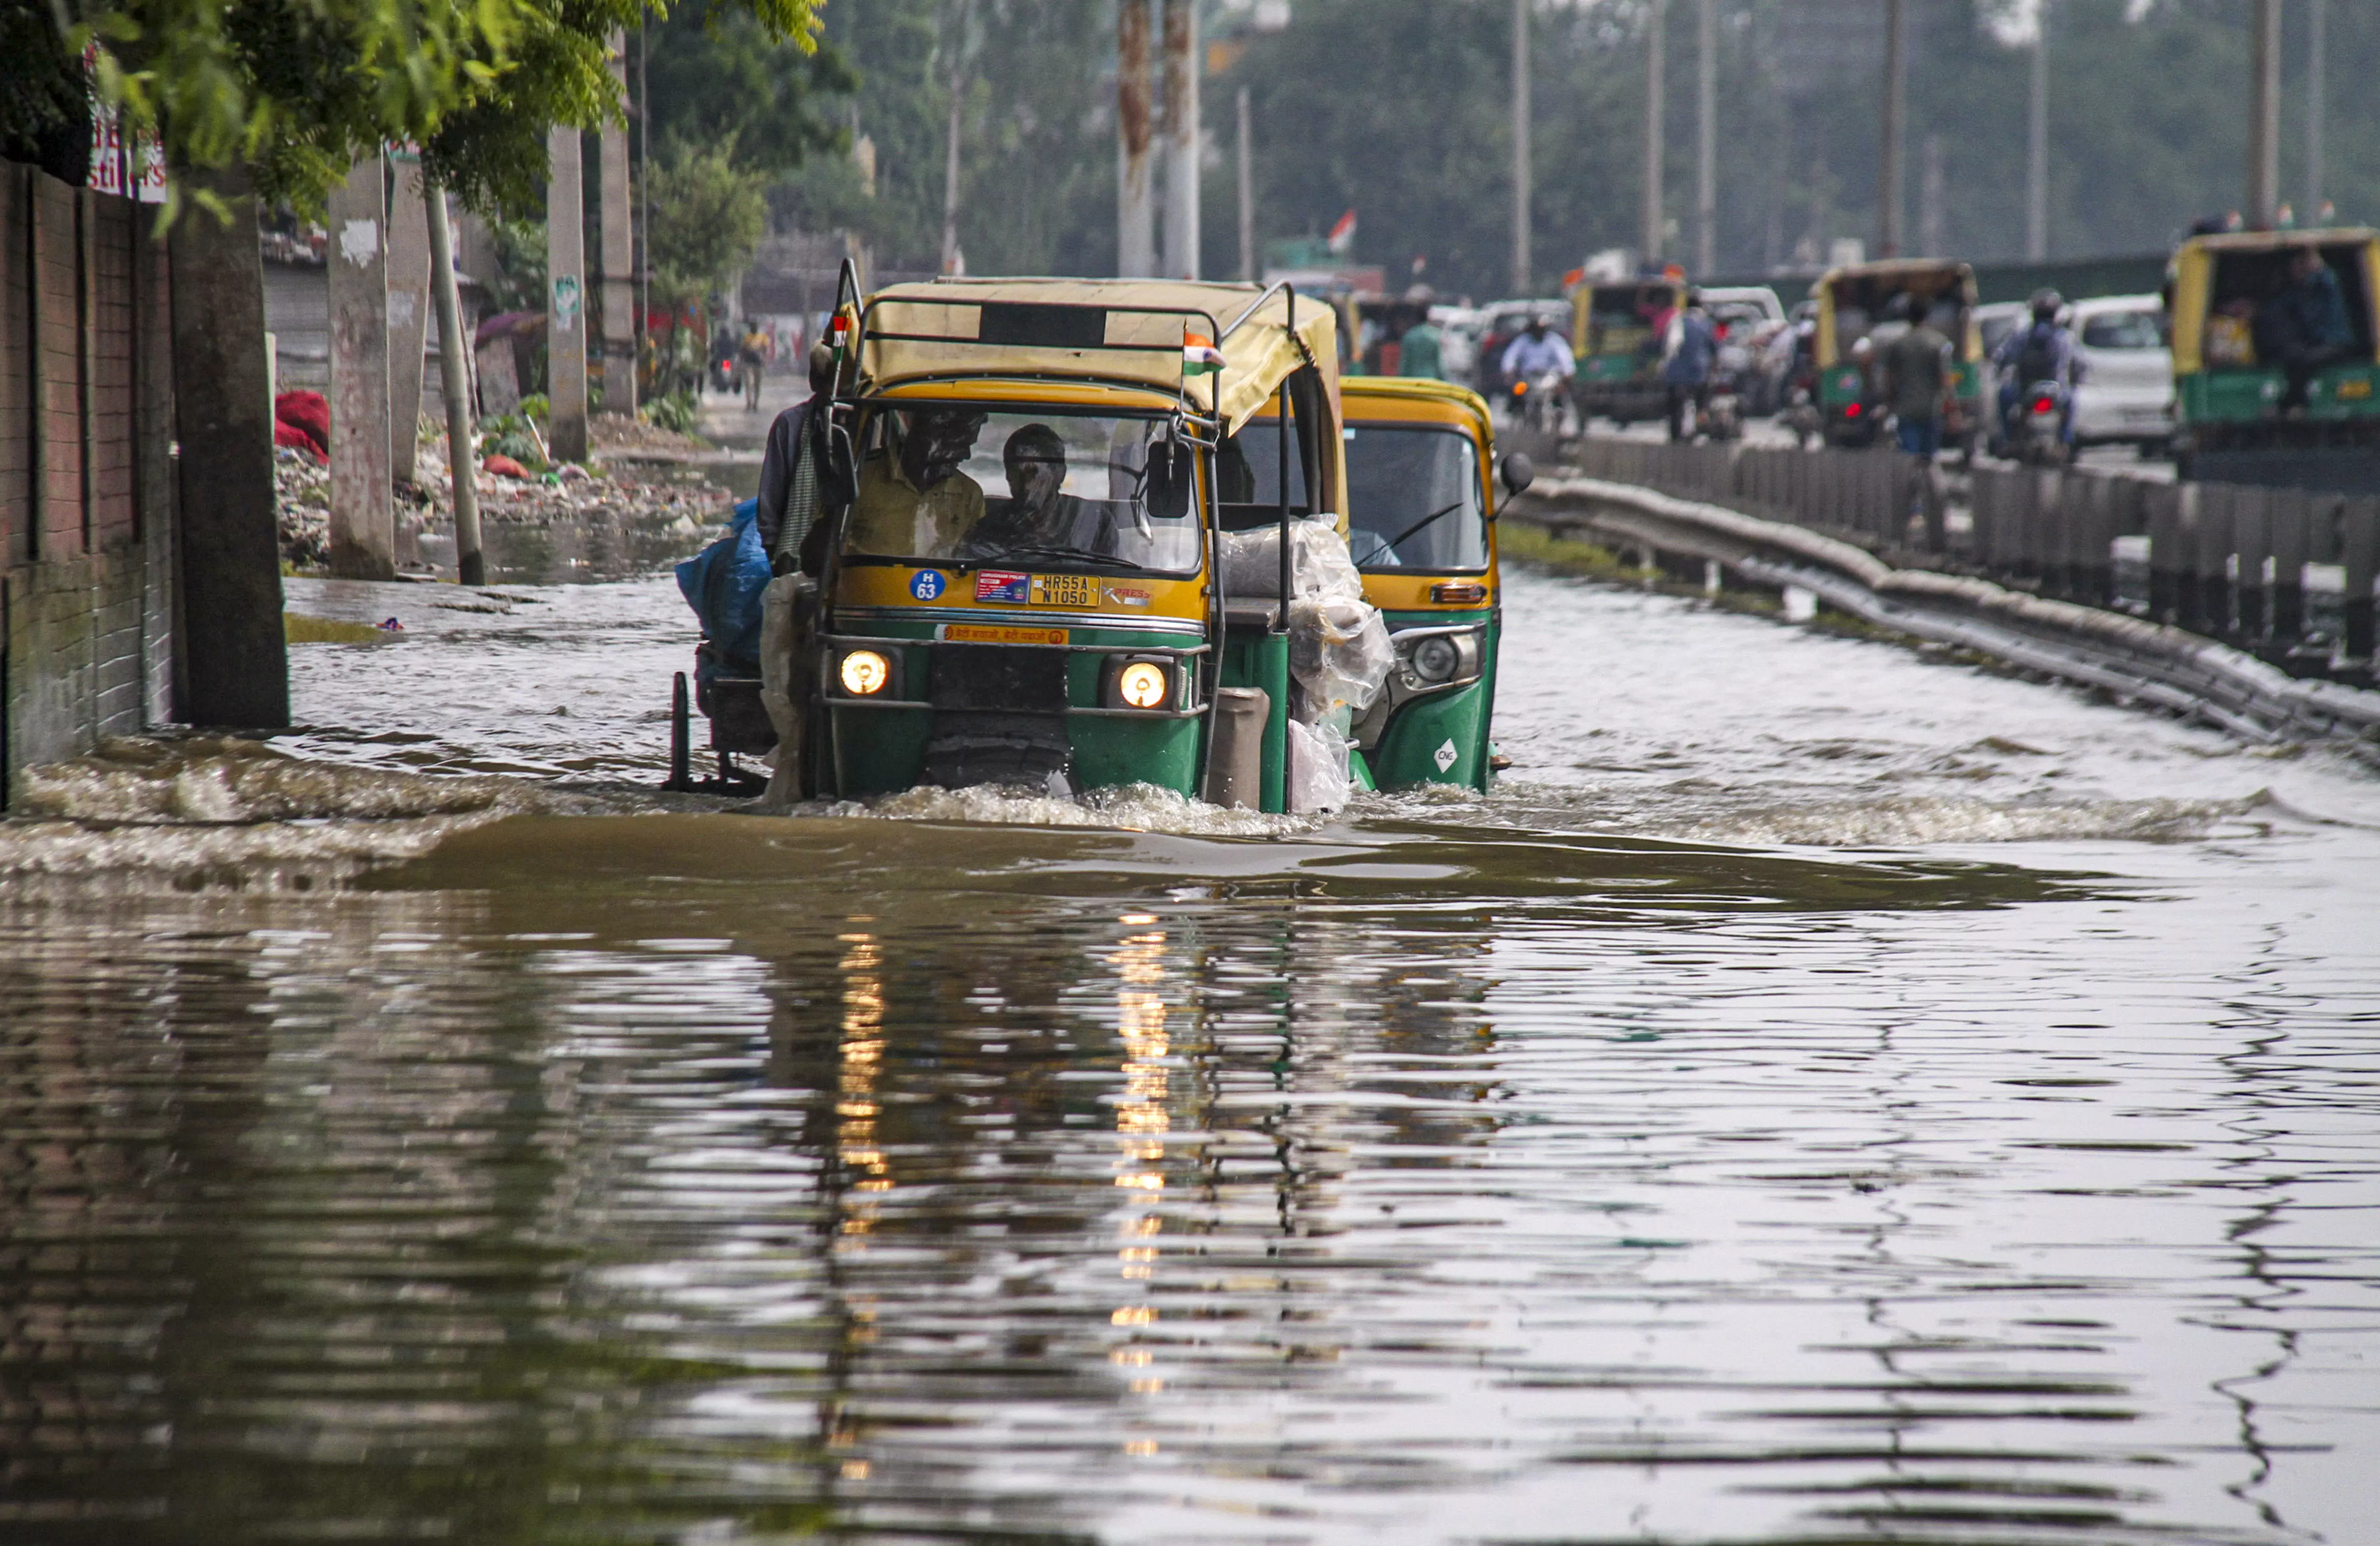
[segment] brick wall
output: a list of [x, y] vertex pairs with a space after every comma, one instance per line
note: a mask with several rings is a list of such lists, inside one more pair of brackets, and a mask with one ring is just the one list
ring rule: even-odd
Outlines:
[[101, 736], [131, 733], [171, 717], [175, 664], [171, 359], [164, 255], [144, 234], [148, 214], [132, 201], [71, 187], [30, 167], [0, 161], [0, 802], [26, 766], [86, 752]]

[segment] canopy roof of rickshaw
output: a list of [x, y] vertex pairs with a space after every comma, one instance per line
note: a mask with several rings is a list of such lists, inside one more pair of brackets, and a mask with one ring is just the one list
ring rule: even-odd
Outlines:
[[1957, 260], [1914, 258], [1886, 260], [1840, 267], [1825, 272], [1813, 284], [1808, 294], [1815, 299], [1831, 296], [1833, 286], [1842, 280], [1890, 280], [1933, 276], [1956, 278], [1972, 300], [1974, 283], [1971, 265]]
[[[924, 377], [994, 376], [1094, 380], [1161, 389], [1223, 420], [1224, 433], [1234, 432], [1278, 391], [1285, 378], [1308, 361], [1333, 374], [1336, 363], [1335, 314], [1318, 298], [1246, 285], [1179, 281], [1002, 278], [941, 280], [889, 286], [868, 299], [860, 363], [863, 377], [876, 389]], [[1184, 344], [1190, 334], [1212, 340], [1225, 359], [1220, 372], [1185, 377]]]
[[2380, 231], [2366, 227], [2320, 227], [2297, 229], [2213, 233], [2185, 237], [2180, 249], [2218, 251], [2275, 251], [2305, 245], [2314, 247], [2367, 244], [2380, 240]]

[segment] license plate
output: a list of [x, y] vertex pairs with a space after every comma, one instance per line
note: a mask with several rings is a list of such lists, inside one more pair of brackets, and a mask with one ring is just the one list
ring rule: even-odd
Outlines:
[[1018, 645], [1064, 646], [1070, 641], [1069, 629], [978, 625], [946, 624], [938, 628], [937, 637], [945, 641]]
[[1037, 575], [1032, 576], [1031, 600], [1034, 604], [1082, 609], [1096, 608], [1099, 592], [1099, 582], [1096, 577], [1075, 575]]

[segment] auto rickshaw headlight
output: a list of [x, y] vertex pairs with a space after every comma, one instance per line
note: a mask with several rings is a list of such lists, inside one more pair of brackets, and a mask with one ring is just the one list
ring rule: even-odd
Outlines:
[[1424, 681], [1435, 683], [1449, 681], [1456, 674], [1460, 662], [1460, 652], [1453, 639], [1444, 636], [1433, 636], [1418, 640], [1413, 649], [1411, 662], [1415, 674]]
[[863, 697], [878, 695], [885, 690], [892, 679], [892, 665], [884, 655], [873, 650], [859, 649], [847, 651], [842, 656], [838, 668], [838, 677], [843, 689], [851, 695]]
[[1103, 696], [1106, 707], [1154, 712], [1170, 708], [1175, 696], [1176, 670], [1170, 660], [1138, 657], [1110, 658], [1106, 671], [1106, 686]]

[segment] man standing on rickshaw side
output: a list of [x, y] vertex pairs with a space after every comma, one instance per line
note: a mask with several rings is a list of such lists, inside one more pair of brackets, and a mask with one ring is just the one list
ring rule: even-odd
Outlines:
[[1718, 349], [1717, 333], [1696, 292], [1689, 292], [1684, 308], [1674, 315], [1663, 342], [1665, 349], [1662, 375], [1668, 403], [1669, 434], [1672, 442], [1691, 441], [1699, 431], [1702, 416], [1709, 402], [1711, 378]]
[[1891, 298], [1887, 316], [1911, 324], [1883, 347], [1879, 359], [1886, 399], [1895, 416], [1900, 450], [1915, 459], [1920, 481], [1919, 493], [1930, 547], [1938, 553], [1944, 547], [1943, 504], [1936, 477], [1935, 460], [1941, 447], [1943, 410], [1951, 386], [1953, 346], [1949, 338], [1929, 325], [1921, 300], [1905, 291]]
[[808, 354], [809, 399], [782, 411], [771, 426], [764, 451], [755, 522], [774, 577], [763, 593], [761, 643], [761, 700], [778, 736], [775, 762], [764, 801], [779, 807], [807, 796], [806, 739], [815, 697], [819, 579], [823, 570], [830, 498], [827, 409], [835, 371], [833, 349], [820, 342]]
[[2254, 326], [2257, 352], [2283, 368], [2287, 386], [2277, 407], [2283, 414], [2301, 413], [2308, 407], [2311, 383], [2318, 370], [2351, 357], [2355, 339], [2339, 281], [2314, 245], [2296, 247], [2289, 255], [2287, 285], [2259, 307]]

